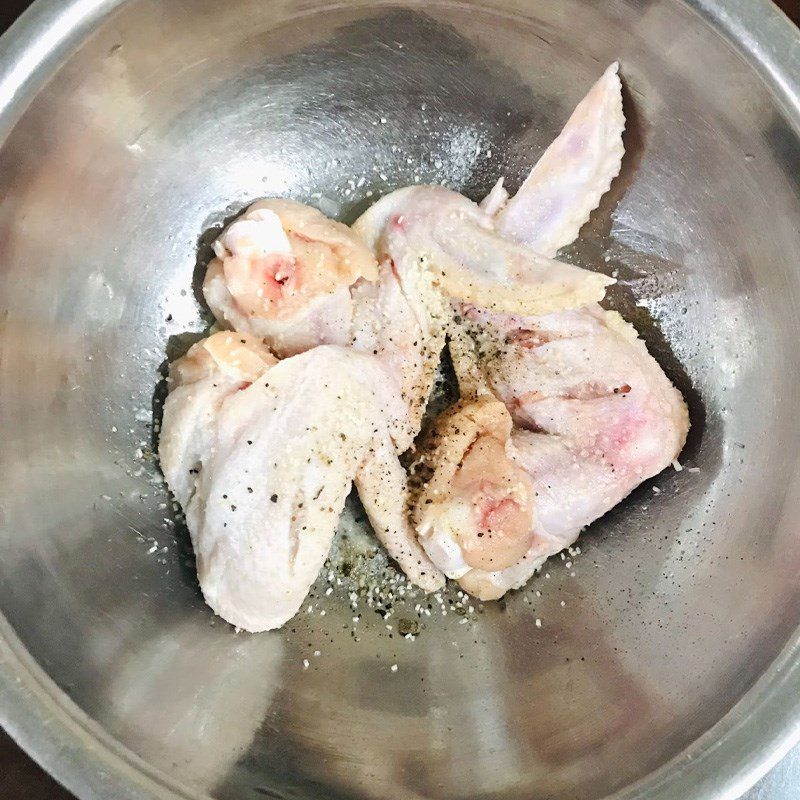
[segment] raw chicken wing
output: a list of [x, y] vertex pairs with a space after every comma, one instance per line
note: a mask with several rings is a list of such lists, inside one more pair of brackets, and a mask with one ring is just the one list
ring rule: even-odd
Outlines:
[[[395, 306], [384, 290], [382, 304], [373, 301], [376, 290], [377, 265], [370, 251], [352, 230], [323, 216], [319, 211], [288, 200], [268, 200], [254, 204], [243, 217], [231, 224], [215, 245], [219, 258], [210, 264], [204, 284], [205, 296], [217, 318], [238, 331], [249, 331], [265, 339], [273, 350], [283, 356], [304, 352], [325, 343], [354, 344], [356, 349], [382, 356], [367, 337], [385, 323], [384, 314], [400, 321], [405, 306]], [[441, 587], [444, 578], [425, 556], [408, 521], [408, 494], [404, 472], [396, 455], [409, 447], [419, 429], [420, 402], [403, 395], [403, 377], [416, 366], [388, 356], [371, 364], [375, 376], [374, 389], [385, 408], [402, 408], [405, 412], [386, 418], [391, 437], [387, 446], [380, 446], [381, 470], [374, 469], [376, 454], [360, 467], [355, 482], [373, 527], [393, 558], [401, 565], [409, 578], [428, 592]], [[403, 358], [418, 359], [417, 350], [402, 354]]]
[[[618, 66], [616, 62], [609, 67], [576, 108], [561, 133], [541, 157], [518, 192], [496, 216], [496, 229], [504, 236], [527, 245], [542, 255], [553, 257], [559, 249], [573, 242], [620, 170], [624, 150], [622, 135], [625, 126]], [[502, 205], [496, 186], [485, 202], [491, 202], [492, 210]]]
[[[489, 600], [523, 584], [544, 559], [572, 544], [583, 528], [616, 505], [644, 480], [659, 473], [680, 455], [690, 424], [685, 403], [631, 326], [617, 314], [593, 306], [536, 318], [518, 318], [474, 310], [467, 312], [486, 383], [517, 423], [505, 451], [509, 459], [528, 476], [535, 499], [531, 548], [522, 560], [505, 569], [474, 569], [459, 580], [465, 590]], [[446, 568], [428, 547], [425, 538], [426, 510], [416, 505], [417, 523], [423, 545], [439, 566]], [[484, 469], [497, 470], [498, 459], [486, 459]], [[478, 495], [473, 502], [478, 506], [483, 500]], [[442, 502], [465, 502], [462, 498]]]
[[[533, 495], [531, 546], [522, 559], [503, 568], [473, 568], [460, 575], [459, 582], [468, 592], [489, 600], [523, 584], [544, 560], [572, 543], [583, 528], [618, 503], [642, 481], [660, 472], [681, 453], [689, 427], [686, 405], [632, 328], [617, 313], [604, 310], [592, 302], [582, 306], [545, 315], [516, 316], [497, 312], [494, 308], [459, 303], [450, 348], [463, 396], [478, 404], [487, 403], [486, 394], [501, 400], [516, 426], [505, 446], [505, 464], [497, 456], [483, 460], [484, 471], [510, 470], [509, 461], [528, 475]], [[496, 230], [549, 256], [572, 241], [619, 171], [623, 151], [621, 86], [614, 63], [578, 107], [562, 133], [537, 164], [516, 196], [508, 202], [500, 181], [483, 203], [488, 212], [497, 212]], [[469, 502], [455, 485], [441, 490], [436, 510], [416, 504], [415, 519], [423, 546], [444, 570], [450, 565], [431, 546], [431, 530], [444, 537], [439, 519]], [[434, 463], [434, 470], [446, 474], [452, 465]], [[481, 492], [473, 490], [475, 507], [484, 502]], [[472, 453], [467, 450], [460, 463], [465, 468]]]
[[[164, 474], [184, 508], [196, 555], [199, 580], [207, 603], [224, 619], [251, 632], [277, 628], [297, 612], [326, 558], [338, 519], [354, 477], [364, 470], [364, 481], [393, 483], [396, 457], [390, 431], [393, 420], [406, 415], [402, 402], [386, 397], [379, 403], [374, 390], [382, 375], [376, 359], [345, 348], [325, 345], [277, 363], [267, 357], [245, 362], [237, 343], [259, 358], [264, 348], [239, 333], [221, 332], [198, 344], [173, 366], [174, 386], [165, 403], [160, 449]], [[412, 575], [414, 566], [434, 582], [438, 574], [409, 533], [407, 541], [393, 529], [384, 538], [391, 538]]]

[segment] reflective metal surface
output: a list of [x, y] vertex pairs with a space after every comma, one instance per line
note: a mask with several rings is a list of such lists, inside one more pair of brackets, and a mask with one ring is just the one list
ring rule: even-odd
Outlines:
[[800, 749], [796, 746], [782, 761], [744, 795], [742, 800], [794, 800], [800, 790]]
[[[800, 167], [797, 34], [777, 12], [761, 2], [691, 8], [675, 0], [388, 4], [187, 0], [39, 2], [5, 39], [0, 61], [0, 302], [0, 722], [49, 769], [83, 798], [470, 798], [578, 800], [601, 798], [732, 798], [744, 791], [800, 737], [799, 483]], [[442, 181], [477, 198], [503, 173], [513, 188], [607, 62], [622, 62], [629, 127], [623, 173], [568, 257], [621, 277], [612, 301], [635, 323], [690, 402], [693, 426], [683, 466], [648, 483], [586, 534], [574, 563], [556, 561], [524, 591], [474, 614], [425, 615], [415, 642], [385, 628], [415, 610], [402, 602], [389, 620], [366, 610], [356, 624], [342, 586], [280, 633], [239, 636], [203, 606], [189, 551], [151, 457], [159, 365], [205, 325], [192, 284], [202, 272], [209, 229], [258, 196], [288, 194], [349, 221], [382, 191], [416, 181]]]

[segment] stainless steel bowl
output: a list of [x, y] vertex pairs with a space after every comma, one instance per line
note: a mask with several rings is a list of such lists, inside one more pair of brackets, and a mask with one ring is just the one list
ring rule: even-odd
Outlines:
[[[0, 722], [48, 769], [82, 798], [416, 798], [561, 800], [735, 798], [800, 738], [800, 491], [800, 346], [800, 39], [779, 12], [762, 1], [673, 0], [417, 2], [258, 0], [40, 0], [1, 41], [0, 91]], [[208, 238], [224, 219], [257, 196], [289, 194], [349, 220], [382, 191], [415, 181], [442, 181], [478, 198], [502, 172], [514, 187], [604, 65], [620, 58], [629, 126], [624, 171], [569, 257], [622, 278], [614, 301], [634, 321], [691, 404], [693, 427], [680, 472], [672, 470], [645, 485], [586, 534], [573, 565], [558, 560], [528, 589], [484, 610], [474, 622], [432, 614], [415, 642], [392, 636], [377, 614], [360, 620], [357, 642], [346, 598], [337, 592], [279, 633], [239, 636], [203, 606], [190, 555], [149, 452], [158, 367], [205, 324], [191, 283], [202, 271]]]

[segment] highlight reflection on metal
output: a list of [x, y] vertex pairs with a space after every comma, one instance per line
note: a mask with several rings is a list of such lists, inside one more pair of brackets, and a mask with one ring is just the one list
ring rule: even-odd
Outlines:
[[[0, 69], [0, 269], [0, 720], [73, 791], [85, 798], [216, 797], [503, 798], [723, 798], [743, 790], [800, 736], [798, 478], [800, 171], [797, 34], [764, 2], [683, 5], [675, 0], [546, 3], [490, 0], [481, 3], [271, 2], [41, 0], [3, 42]], [[504, 173], [513, 189], [603, 67], [618, 57], [622, 62], [629, 126], [624, 171], [568, 257], [621, 278], [612, 300], [638, 327], [691, 404], [693, 428], [682, 472], [664, 473], [589, 530], [572, 570], [558, 562], [529, 588], [461, 626], [458, 615], [428, 617], [417, 641], [389, 637], [382, 618], [363, 619], [356, 642], [346, 601], [334, 593], [324, 615], [301, 615], [286, 631], [255, 637], [235, 634], [203, 606], [183, 534], [172, 527], [167, 496], [147, 455], [158, 366], [204, 325], [191, 282], [201, 275], [211, 229], [259, 195], [288, 194], [349, 221], [382, 192], [411, 182], [443, 182], [478, 198]]]

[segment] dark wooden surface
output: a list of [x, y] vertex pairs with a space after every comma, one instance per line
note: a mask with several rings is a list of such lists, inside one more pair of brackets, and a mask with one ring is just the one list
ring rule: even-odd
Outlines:
[[[25, 755], [4, 732], [0, 729], [0, 797], [4, 800], [74, 800], [71, 794], [67, 792]], [[30, 3], [30, 0], [0, 0], [0, 30], [5, 30]], [[800, 24], [800, 0], [778, 0], [778, 4], [796, 24]]]
[[74, 800], [73, 796], [57, 783], [22, 752], [8, 736], [0, 730], [0, 798], [11, 800]]

